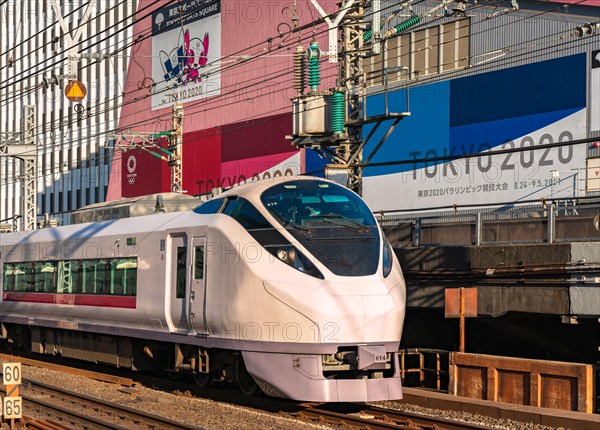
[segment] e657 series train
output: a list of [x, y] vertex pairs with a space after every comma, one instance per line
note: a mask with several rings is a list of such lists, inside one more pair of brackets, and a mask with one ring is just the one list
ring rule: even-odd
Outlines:
[[308, 177], [274, 179], [247, 184], [230, 190], [188, 212], [169, 213], [0, 235], [3, 295], [0, 304], [1, 336], [4, 342], [37, 353], [57, 355], [138, 370], [159, 369], [191, 373], [201, 386], [217, 381], [238, 383], [243, 393], [252, 394], [260, 389], [269, 395], [309, 401], [370, 401], [402, 398], [397, 352], [405, 314], [405, 284], [399, 263], [366, 204], [356, 194], [332, 182]]

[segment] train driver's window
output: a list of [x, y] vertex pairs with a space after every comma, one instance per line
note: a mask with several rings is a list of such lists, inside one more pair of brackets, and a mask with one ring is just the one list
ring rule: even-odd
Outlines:
[[213, 199], [208, 201], [193, 209], [193, 212], [200, 214], [211, 214], [218, 213], [223, 205], [225, 198], [219, 198], [217, 199]]
[[244, 228], [250, 231], [258, 229], [267, 229], [272, 227], [259, 211], [248, 201], [242, 198], [238, 198], [237, 203], [230, 213], [230, 216], [240, 223]]

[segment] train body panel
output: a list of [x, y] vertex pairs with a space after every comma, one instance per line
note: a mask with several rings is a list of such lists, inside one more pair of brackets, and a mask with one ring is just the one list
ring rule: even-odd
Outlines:
[[[156, 215], [3, 235], [0, 239], [3, 275], [0, 319], [3, 337], [13, 342], [27, 336], [24, 327], [31, 333], [24, 344], [39, 352], [84, 355], [72, 352], [72, 345], [79, 336], [98, 346], [108, 338], [118, 339], [118, 347], [109, 350], [119, 357], [114, 361], [137, 369], [154, 360], [165, 349], [173, 348], [173, 369], [211, 377], [227, 373], [227, 380], [256, 382], [267, 393], [307, 400], [334, 401], [342, 399], [369, 400], [401, 397], [396, 355], [404, 318], [405, 286], [399, 265], [369, 210], [356, 195], [328, 181], [301, 178], [294, 181], [284, 179], [247, 185], [227, 192], [190, 212]], [[352, 396], [345, 395], [350, 380], [358, 385]], [[291, 381], [303, 384], [303, 388], [290, 388]], [[269, 366], [270, 362], [278, 375], [268, 375]]]

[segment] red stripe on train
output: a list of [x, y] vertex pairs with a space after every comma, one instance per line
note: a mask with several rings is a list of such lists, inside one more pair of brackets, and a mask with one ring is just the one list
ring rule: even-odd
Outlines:
[[39, 303], [66, 305], [107, 307], [136, 309], [136, 296], [119, 296], [80, 294], [65, 294], [43, 293], [15, 292], [3, 292], [3, 301]]

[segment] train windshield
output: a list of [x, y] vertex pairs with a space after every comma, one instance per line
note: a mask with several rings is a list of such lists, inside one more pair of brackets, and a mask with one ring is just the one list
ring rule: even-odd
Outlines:
[[339, 185], [317, 180], [297, 180], [276, 185], [263, 192], [260, 199], [267, 209], [295, 238], [336, 275], [347, 276], [365, 276], [376, 273], [379, 258], [379, 234], [375, 219], [368, 207], [359, 197], [347, 189]]

